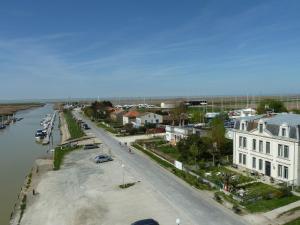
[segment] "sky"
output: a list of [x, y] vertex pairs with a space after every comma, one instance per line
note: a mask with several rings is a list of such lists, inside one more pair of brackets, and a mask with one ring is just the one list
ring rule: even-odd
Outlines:
[[129, 97], [158, 96], [188, 96], [286, 94], [299, 93], [300, 73], [300, 1], [296, 0], [283, 1], [211, 0], [182, 1], [176, 0], [114, 0], [100, 1], [53, 0], [21, 1], [0, 1], [0, 100], [47, 98]]

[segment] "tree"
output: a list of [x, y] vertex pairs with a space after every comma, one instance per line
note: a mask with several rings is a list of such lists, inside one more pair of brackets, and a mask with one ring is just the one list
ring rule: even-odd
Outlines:
[[258, 114], [263, 114], [269, 111], [271, 111], [277, 113], [283, 112], [287, 112], [287, 108], [285, 106], [283, 102], [273, 99], [266, 99], [262, 101], [261, 101], [258, 106], [257, 109]]
[[223, 146], [225, 142], [225, 131], [224, 122], [222, 118], [218, 117], [217, 117], [213, 119], [211, 123], [211, 134], [212, 142], [215, 143], [213, 142], [217, 143], [217, 147], [219, 148]]
[[186, 118], [187, 106], [183, 103], [185, 102], [182, 102], [178, 105], [172, 110], [171, 115], [173, 122], [173, 126], [175, 123], [175, 121], [179, 121], [179, 125], [183, 124], [182, 123]]

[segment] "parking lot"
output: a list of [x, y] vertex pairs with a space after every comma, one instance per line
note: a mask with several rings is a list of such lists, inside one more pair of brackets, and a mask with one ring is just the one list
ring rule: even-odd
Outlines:
[[[98, 149], [84, 150], [76, 150], [65, 157], [64, 164], [59, 171], [48, 171], [41, 180], [36, 189], [37, 194], [34, 201], [26, 210], [21, 225], [38, 225], [42, 224], [47, 225], [59, 224], [68, 225], [126, 225], [140, 219], [153, 218], [163, 225], [173, 225], [178, 214], [177, 210], [169, 204], [167, 200], [157, 193], [152, 187], [135, 175], [135, 171], [126, 166], [122, 168], [122, 163], [117, 157], [113, 156], [113, 161], [96, 164], [93, 158], [101, 153], [109, 154], [110, 152], [104, 147]], [[123, 182], [123, 176], [125, 183], [135, 183], [135, 185], [123, 190], [119, 187]]]

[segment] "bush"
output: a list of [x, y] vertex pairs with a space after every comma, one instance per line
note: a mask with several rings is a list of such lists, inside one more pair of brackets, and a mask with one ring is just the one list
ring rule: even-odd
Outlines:
[[214, 198], [217, 202], [222, 203], [223, 201], [218, 192], [215, 192], [214, 194]]
[[240, 214], [242, 211], [240, 207], [238, 206], [240, 205], [234, 204], [232, 208], [233, 210], [236, 214]]

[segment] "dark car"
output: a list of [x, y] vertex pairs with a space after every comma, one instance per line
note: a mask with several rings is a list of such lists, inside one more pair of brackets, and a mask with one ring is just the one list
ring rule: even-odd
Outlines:
[[152, 219], [143, 219], [145, 220], [140, 220], [133, 223], [130, 225], [158, 225], [160, 224], [156, 221]]
[[93, 149], [98, 148], [100, 147], [96, 144], [87, 144], [85, 145], [84, 146], [84, 150]]
[[97, 163], [101, 163], [110, 161], [114, 161], [113, 160], [110, 156], [106, 155], [99, 155], [95, 157], [95, 162]]
[[83, 129], [87, 130], [91, 128], [85, 123], [82, 125]]

